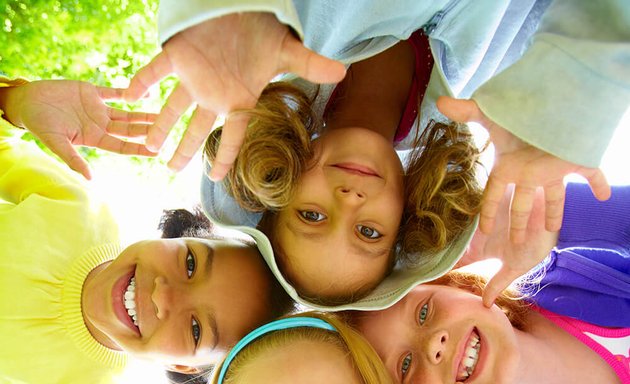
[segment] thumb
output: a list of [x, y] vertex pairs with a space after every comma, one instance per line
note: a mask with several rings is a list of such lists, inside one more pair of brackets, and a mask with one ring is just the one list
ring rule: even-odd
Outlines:
[[280, 69], [283, 71], [291, 72], [309, 81], [316, 83], [335, 83], [339, 82], [344, 78], [346, 71], [345, 67], [342, 63], [320, 55], [304, 46], [304, 44], [292, 36], [284, 41], [283, 51]]
[[490, 308], [505, 289], [517, 278], [521, 276], [521, 272], [505, 266], [504, 264], [499, 270], [489, 281], [484, 290], [482, 298], [484, 306]]
[[84, 176], [88, 180], [92, 179], [91, 171], [87, 163], [79, 154], [71, 143], [65, 138], [60, 138], [53, 140], [42, 140], [50, 150], [62, 159], [70, 168]]
[[483, 117], [483, 115], [479, 109], [475, 101], [466, 99], [458, 99], [447, 96], [440, 96], [436, 103], [439, 111], [452, 121], [463, 123], [470, 122], [480, 122]]

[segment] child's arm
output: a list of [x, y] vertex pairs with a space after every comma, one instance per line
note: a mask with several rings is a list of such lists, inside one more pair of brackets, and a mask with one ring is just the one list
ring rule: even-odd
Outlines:
[[87, 163], [72, 146], [81, 145], [96, 147], [121, 154], [151, 156], [155, 154], [146, 149], [144, 145], [121, 140], [120, 137], [135, 138], [144, 136], [155, 118], [153, 114], [122, 111], [108, 106], [103, 101], [120, 99], [120, 90], [95, 86], [86, 82], [63, 80], [31, 82], [16, 86], [0, 87], [0, 108], [5, 114], [5, 118], [15, 126], [27, 128], [74, 170], [84, 175], [88, 180], [91, 176]]

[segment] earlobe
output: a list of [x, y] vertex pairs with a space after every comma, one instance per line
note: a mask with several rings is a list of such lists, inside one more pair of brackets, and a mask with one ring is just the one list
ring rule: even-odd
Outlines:
[[184, 374], [197, 374], [202, 372], [201, 369], [195, 367], [183, 365], [178, 365], [174, 364], [172, 365], [167, 365], [166, 369], [176, 372]]

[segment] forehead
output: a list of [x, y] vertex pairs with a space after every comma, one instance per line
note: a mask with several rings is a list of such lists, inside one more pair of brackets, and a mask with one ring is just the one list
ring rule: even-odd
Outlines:
[[314, 384], [325, 383], [329, 384], [356, 383], [361, 383], [354, 367], [345, 352], [338, 347], [322, 341], [301, 340], [266, 350], [264, 355], [256, 357], [242, 368], [242, 383], [255, 382], [261, 384], [287, 384], [292, 383]]

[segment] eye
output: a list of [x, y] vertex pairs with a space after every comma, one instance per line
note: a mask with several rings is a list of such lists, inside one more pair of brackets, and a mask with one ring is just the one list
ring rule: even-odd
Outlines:
[[311, 222], [318, 222], [322, 221], [326, 219], [326, 216], [316, 211], [311, 211], [303, 210], [305, 211], [299, 210], [301, 211], [298, 211], [301, 217], [305, 220]]
[[369, 239], [377, 239], [382, 237], [382, 234], [375, 229], [370, 227], [361, 225], [357, 225], [357, 229], [362, 236]]
[[189, 279], [192, 277], [195, 271], [196, 267], [196, 260], [194, 255], [189, 249], [189, 251], [186, 257], [186, 263], [185, 261], [186, 267], [186, 272]]
[[418, 319], [419, 317], [419, 322], [421, 325], [424, 324], [425, 321], [427, 317], [429, 308], [428, 305], [429, 304], [425, 304], [420, 308]]
[[191, 320], [191, 333], [196, 346], [198, 346], [200, 338], [201, 338], [201, 330], [200, 326], [194, 317]]
[[409, 354], [404, 357], [404, 358], [401, 365], [401, 373], [403, 379], [406, 375], [411, 365], [412, 360], [412, 356], [413, 355]]

